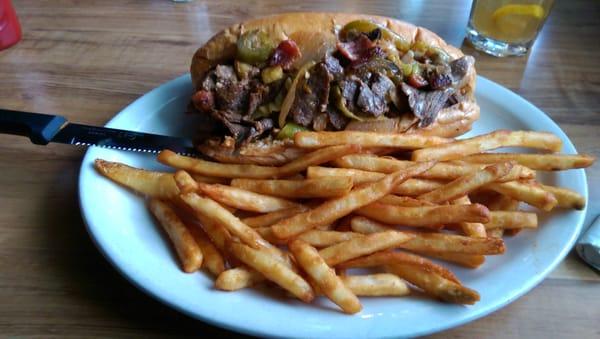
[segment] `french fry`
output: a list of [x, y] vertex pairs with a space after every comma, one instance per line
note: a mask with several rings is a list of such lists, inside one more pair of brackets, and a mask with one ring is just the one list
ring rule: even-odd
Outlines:
[[[358, 154], [351, 154], [334, 160], [334, 165], [344, 168], [356, 169], [373, 172], [390, 173], [414, 165], [414, 161], [400, 160], [388, 157], [377, 157], [372, 155]], [[479, 170], [485, 167], [485, 165], [467, 163], [455, 164], [457, 163], [439, 162], [429, 170], [420, 174], [417, 178], [451, 180], [456, 179]], [[514, 165], [507, 174], [495, 180], [500, 181], [509, 181], [523, 179], [531, 179], [535, 178], [535, 172], [528, 168], [520, 165]], [[508, 162], [508, 160], [497, 162]]]
[[182, 170], [177, 170], [174, 175], [174, 179], [178, 188], [181, 193], [195, 192], [199, 189], [199, 185], [187, 172]]
[[[459, 224], [464, 234], [470, 237], [484, 238], [487, 237], [486, 230], [484, 225], [480, 223], [475, 223], [461, 222]], [[451, 204], [458, 205], [467, 205], [471, 204], [470, 198], [466, 195], [458, 199], [451, 201]]]
[[264, 276], [258, 272], [254, 270], [243, 267], [236, 267], [224, 271], [220, 273], [215, 281], [215, 288], [226, 291], [233, 291], [249, 287], [259, 282], [264, 281]]
[[478, 267], [482, 265], [485, 261], [485, 255], [477, 255], [448, 252], [422, 251], [414, 251], [414, 250], [410, 252], [413, 252], [420, 255], [429, 257], [453, 263], [464, 267], [473, 269]]
[[430, 202], [417, 199], [405, 196], [399, 196], [391, 194], [385, 196], [376, 202], [383, 204], [409, 207], [430, 206], [436, 205]]
[[486, 188], [508, 196], [512, 198], [526, 203], [546, 211], [552, 210], [558, 203], [556, 197], [551, 193], [536, 185], [513, 181], [514, 182], [497, 183], [493, 183], [486, 185]]
[[307, 179], [318, 179], [332, 177], [352, 177], [354, 185], [357, 185], [365, 183], [372, 182], [382, 179], [385, 175], [384, 173], [372, 172], [367, 171], [343, 168], [337, 168], [316, 166], [312, 166], [307, 168]]
[[342, 309], [346, 313], [353, 314], [359, 312], [362, 308], [358, 299], [336, 274], [334, 270], [327, 265], [316, 249], [305, 242], [301, 240], [294, 240], [289, 245], [290, 250], [301, 268], [307, 273], [319, 288], [319, 290]]
[[203, 260], [203, 253], [190, 232], [170, 206], [163, 202], [157, 199], [152, 199], [149, 203], [149, 208], [152, 213], [159, 222], [169, 237], [174, 247], [181, 262], [182, 267], [185, 272], [190, 273], [196, 271], [201, 267]]
[[[512, 198], [508, 196], [500, 194], [495, 192], [490, 192], [498, 195], [491, 199], [487, 204], [488, 208], [492, 211], [503, 211], [501, 210], [512, 211], [517, 210], [519, 205], [519, 201]], [[511, 229], [495, 228], [485, 230], [487, 235], [494, 238], [502, 238], [505, 232], [515, 232], [520, 229]]]
[[491, 211], [490, 214], [490, 221], [485, 224], [486, 229], [503, 228], [503, 229], [526, 228], [537, 228], [538, 224], [537, 218], [537, 214], [533, 213], [516, 211]]
[[193, 179], [197, 182], [199, 182], [209, 184], [229, 184], [230, 180], [226, 178], [205, 176], [195, 173], [189, 173]]
[[563, 208], [571, 208], [579, 210], [584, 210], [586, 202], [584, 197], [578, 193], [569, 189], [560, 187], [545, 185], [540, 185], [544, 190], [552, 194], [557, 200], [557, 206]]
[[386, 249], [398, 247], [401, 244], [411, 239], [414, 235], [403, 232], [391, 231], [384, 231], [386, 232], [374, 233], [360, 237], [356, 237], [346, 241], [321, 249], [319, 253], [329, 266], [334, 266], [345, 261]]
[[486, 205], [490, 211], [500, 211], [504, 210], [509, 211], [517, 210], [519, 205], [519, 201], [510, 197], [510, 196], [500, 194], [494, 192], [490, 192], [493, 193], [498, 194], [498, 195], [486, 203]]
[[366, 186], [362, 188], [354, 189], [346, 195], [341, 197], [328, 200], [312, 210], [298, 214], [288, 219], [283, 220], [272, 226], [276, 236], [282, 239], [289, 238], [320, 225], [327, 225], [359, 208], [379, 199], [390, 193], [393, 187], [413, 176], [426, 170], [434, 164], [433, 162], [425, 162], [402, 171], [396, 172], [386, 176], [382, 179]]
[[395, 251], [380, 251], [370, 255], [348, 261], [342, 263], [338, 266], [343, 269], [346, 268], [364, 268], [378, 266], [382, 266], [394, 264], [406, 264], [418, 266], [428, 271], [434, 272], [449, 280], [460, 284], [460, 282], [456, 276], [449, 270], [427, 259], [417, 255], [405, 252]]
[[267, 251], [255, 249], [249, 246], [240, 243], [232, 242], [228, 246], [231, 253], [237, 258], [260, 273], [269, 280], [274, 282], [278, 285], [291, 293], [299, 299], [308, 303], [314, 298], [314, 293], [310, 285], [304, 279], [283, 263], [277, 258]]
[[285, 198], [327, 198], [341, 196], [348, 193], [352, 189], [353, 181], [351, 177], [324, 177], [326, 178], [301, 180], [268, 180], [246, 179], [232, 179], [231, 186], [267, 195]]
[[505, 247], [504, 243], [501, 239], [485, 238], [475, 238], [452, 234], [442, 233], [410, 233], [415, 236], [408, 241], [398, 246], [400, 248], [412, 251], [421, 252], [430, 252], [484, 255], [497, 255], [505, 252]]
[[226, 252], [226, 245], [231, 239], [231, 235], [227, 229], [221, 225], [207, 217], [199, 213], [194, 213], [194, 215], [200, 222], [201, 227], [211, 240], [212, 242], [222, 254]]
[[277, 211], [264, 214], [257, 216], [245, 218], [241, 220], [247, 225], [254, 228], [270, 226], [284, 219], [288, 218], [297, 214], [308, 210], [307, 206], [299, 205], [298, 206], [287, 209]]
[[264, 166], [244, 164], [225, 164], [179, 155], [169, 150], [164, 150], [158, 154], [157, 160], [163, 164], [190, 172], [206, 176], [226, 178], [243, 178], [266, 179], [290, 176], [304, 170], [308, 167], [327, 162], [342, 156], [360, 151], [360, 146], [354, 145], [344, 145], [342, 146], [334, 146], [320, 149], [302, 156], [280, 167]]
[[500, 228], [495, 228], [491, 229], [488, 229], [486, 233], [489, 237], [499, 239], [497, 238], [502, 238], [504, 234], [504, 229]]
[[406, 264], [394, 264], [385, 266], [387, 271], [394, 274], [418, 287], [428, 294], [443, 301], [460, 304], [473, 304], [481, 299], [477, 292], [459, 284], [449, 280], [435, 273], [414, 265]]
[[[414, 236], [410, 239], [397, 247], [419, 253], [450, 253], [480, 255], [492, 255], [504, 253], [505, 249], [503, 240], [484, 238], [472, 238], [459, 235], [444, 233], [404, 232]], [[354, 217], [351, 222], [352, 231], [363, 234], [369, 234], [389, 231], [395, 228], [364, 217]]]
[[510, 162], [488, 165], [485, 168], [469, 173], [454, 180], [439, 188], [427, 193], [421, 195], [417, 197], [420, 200], [428, 201], [434, 203], [441, 203], [453, 200], [466, 195], [471, 192], [485, 185], [493, 182], [509, 173], [513, 166], [514, 165]]
[[408, 295], [410, 291], [406, 283], [397, 276], [389, 273], [378, 273], [380, 274], [357, 275], [356, 276], [344, 275], [339, 277], [345, 285], [357, 296], [401, 296]]
[[363, 147], [392, 147], [410, 150], [450, 143], [453, 139], [444, 138], [432, 136], [424, 136], [417, 134], [385, 134], [373, 132], [346, 131], [336, 132], [304, 132], [299, 132], [294, 135], [294, 142], [296, 146], [304, 148], [316, 148], [335, 145], [357, 144]]
[[195, 158], [183, 156], [169, 150], [164, 150], [158, 154], [157, 159], [161, 163], [176, 168], [185, 170], [193, 174], [198, 174], [211, 177], [232, 178], [243, 178], [247, 177], [258, 178], [269, 178], [276, 177], [278, 173], [278, 167], [253, 165], [243, 164], [239, 165], [235, 164], [228, 164], [213, 162]]
[[243, 242], [251, 247], [256, 249], [263, 248], [272, 248], [273, 246], [262, 238], [256, 231], [246, 225], [240, 220], [219, 204], [210, 198], [202, 197], [193, 192], [180, 195], [181, 199], [198, 215], [203, 215], [226, 228], [231, 234], [236, 236]]
[[378, 203], [373, 203], [356, 210], [355, 213], [387, 224], [420, 227], [439, 228], [439, 225], [448, 223], [471, 222], [479, 222], [484, 223], [489, 220], [489, 210], [484, 206], [479, 204], [463, 205], [451, 205], [429, 206], [409, 207], [389, 205]]
[[283, 210], [291, 208], [297, 208], [299, 204], [280, 198], [248, 191], [240, 188], [225, 185], [215, 184], [209, 184], [199, 183], [198, 186], [203, 193], [220, 203], [242, 210], [248, 211], [265, 213]]
[[225, 269], [225, 262], [223, 256], [222, 256], [203, 230], [199, 227], [194, 225], [187, 225], [189, 230], [197, 244], [203, 254], [203, 259], [202, 263], [201, 268], [205, 268], [209, 272], [216, 277], [220, 275]]
[[539, 149], [554, 152], [559, 152], [562, 148], [562, 140], [553, 134], [544, 132], [499, 130], [487, 134], [478, 136], [424, 149], [417, 150], [412, 153], [412, 161], [449, 160], [459, 159], [469, 155], [479, 153], [503, 147], [523, 147]]
[[358, 236], [362, 236], [361, 234], [353, 232], [326, 231], [319, 230], [311, 230], [301, 234], [295, 238], [303, 241], [312, 246], [317, 247], [327, 247], [341, 242], [346, 241]]
[[[333, 168], [313, 166], [308, 168], [307, 173], [308, 178], [320, 178], [334, 176], [344, 176], [352, 178], [355, 188], [364, 184], [374, 182], [383, 178], [386, 174], [375, 172], [371, 172], [353, 169]], [[411, 178], [401, 183], [392, 189], [392, 193], [400, 195], [413, 196], [429, 192], [444, 185], [445, 182], [436, 180], [422, 179], [417, 179]]]
[[268, 227], [258, 227], [254, 228], [259, 235], [272, 244], [278, 245], [282, 245], [287, 243], [287, 241], [278, 238], [274, 235], [273, 230], [272, 228], [267, 226]]
[[96, 170], [101, 174], [113, 181], [140, 194], [155, 198], [164, 199], [169, 199], [180, 193], [175, 183], [172, 173], [149, 171], [132, 167], [121, 163], [108, 161], [100, 159], [96, 159], [94, 163]]
[[579, 154], [534, 154], [512, 153], [482, 153], [480, 154], [474, 154], [460, 159], [470, 163], [495, 163], [507, 161], [515, 161], [520, 164], [534, 170], [551, 171], [556, 171], [590, 167], [596, 159], [593, 155]]

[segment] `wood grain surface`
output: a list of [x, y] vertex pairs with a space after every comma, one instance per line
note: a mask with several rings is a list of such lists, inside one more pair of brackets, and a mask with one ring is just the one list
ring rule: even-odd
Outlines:
[[[69, 1], [24, 0], [14, 2], [24, 33], [21, 43], [0, 53], [0, 104], [2, 108], [61, 114], [74, 121], [101, 125], [139, 96], [160, 84], [187, 72], [191, 56], [198, 46], [221, 28], [247, 18], [285, 11], [312, 10], [359, 12], [393, 16], [431, 28], [449, 41], [460, 46], [470, 7], [470, 0], [441, 1], [299, 1], [289, 0], [248, 2], [229, 0], [176, 3], [166, 0], [142, 1]], [[228, 332], [189, 318], [161, 304], [139, 291], [116, 272], [95, 248], [85, 230], [77, 204], [77, 176], [83, 150], [63, 145], [33, 146], [24, 138], [0, 135], [0, 337], [158, 337], [181, 336], [232, 336]], [[481, 54], [467, 45], [461, 47], [476, 57], [478, 73], [514, 90], [549, 114], [569, 135], [579, 151], [600, 156], [600, 43], [600, 1], [558, 1], [539, 39], [528, 57], [499, 59]], [[588, 338], [600, 336], [600, 275], [572, 254], [537, 288], [508, 306], [484, 318], [440, 334], [435, 337], [573, 337]], [[600, 213], [600, 168], [596, 165], [587, 170], [590, 192], [591, 217]]]

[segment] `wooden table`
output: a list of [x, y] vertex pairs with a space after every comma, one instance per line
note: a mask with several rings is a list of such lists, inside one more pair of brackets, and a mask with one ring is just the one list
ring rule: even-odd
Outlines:
[[[167, 0], [114, 2], [104, 1], [52, 1], [24, 0], [14, 2], [24, 30], [24, 41], [0, 54], [0, 107], [12, 109], [63, 114], [71, 120], [91, 124], [103, 124], [137, 97], [158, 85], [187, 72], [192, 52], [216, 31], [240, 20], [270, 13], [303, 10], [340, 10], [373, 13], [402, 18], [432, 29], [456, 44], [460, 44], [470, 5], [467, 0], [419, 2], [395, 0], [373, 1], [261, 1], [253, 5], [231, 0], [173, 3]], [[187, 317], [159, 303], [136, 289], [115, 271], [97, 251], [85, 230], [77, 204], [77, 176], [83, 150], [63, 145], [33, 146], [24, 138], [0, 135], [0, 332], [2, 336], [82, 337], [212, 335], [225, 335], [229, 333]], [[464, 48], [475, 56], [479, 73], [516, 91], [546, 112], [566, 131], [580, 152], [600, 155], [600, 70], [598, 66], [600, 25], [600, 2], [590, 1], [557, 1], [553, 13], [529, 57], [498, 59]], [[600, 275], [571, 254], [540, 286], [505, 308], [487, 317], [439, 335], [457, 337], [596, 337], [600, 335]], [[600, 196], [600, 169], [597, 165], [587, 170], [592, 208], [598, 215]]]

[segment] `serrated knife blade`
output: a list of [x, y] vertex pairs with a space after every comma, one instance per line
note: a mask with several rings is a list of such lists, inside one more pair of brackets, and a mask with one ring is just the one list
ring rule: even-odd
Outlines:
[[79, 146], [96, 146], [127, 151], [151, 153], [157, 153], [165, 149], [184, 155], [197, 157], [199, 155], [190, 139], [167, 136], [112, 128], [70, 123], [62, 116], [6, 110], [0, 109], [0, 133], [13, 134], [27, 136], [35, 144], [45, 145], [50, 142], [68, 144]]

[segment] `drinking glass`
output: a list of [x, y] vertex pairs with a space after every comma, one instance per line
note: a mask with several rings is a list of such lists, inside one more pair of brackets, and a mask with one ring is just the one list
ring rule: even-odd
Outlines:
[[475, 48], [495, 56], [525, 55], [533, 44], [538, 34], [542, 28], [552, 8], [554, 0], [474, 0], [471, 11], [467, 31], [467, 38]]

